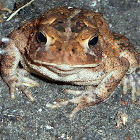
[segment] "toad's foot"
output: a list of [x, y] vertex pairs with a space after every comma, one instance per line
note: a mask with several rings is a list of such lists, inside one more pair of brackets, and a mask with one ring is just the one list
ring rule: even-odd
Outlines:
[[75, 107], [69, 116], [69, 118], [72, 118], [78, 111], [82, 109], [86, 106], [89, 106], [97, 103], [96, 102], [95, 100], [98, 100], [96, 96], [96, 94], [93, 94], [95, 89], [94, 87], [90, 86], [89, 86], [84, 90], [83, 91], [77, 90], [65, 90], [66, 93], [72, 94], [77, 96], [79, 96], [72, 99], [65, 101], [54, 104], [48, 104], [45, 106], [52, 108], [52, 109], [62, 107], [68, 105], [69, 103], [78, 104], [77, 107]]
[[26, 88], [25, 86], [33, 87], [34, 86], [39, 86], [39, 85], [36, 81], [32, 80], [24, 75], [27, 75], [28, 74], [27, 71], [26, 71], [22, 69], [17, 69], [16, 73], [13, 75], [9, 77], [7, 77], [7, 76], [3, 74], [3, 77], [6, 82], [8, 85], [10, 89], [10, 91], [11, 99], [15, 99], [15, 89], [17, 88], [21, 91], [32, 101], [33, 101], [35, 100], [33, 96], [31, 94]]
[[131, 99], [133, 104], [136, 100], [136, 96], [139, 95], [140, 95], [140, 67], [138, 67], [134, 72], [130, 74], [126, 74], [122, 80], [123, 90], [123, 94], [126, 94], [128, 90], [131, 90], [131, 94], [132, 98]]

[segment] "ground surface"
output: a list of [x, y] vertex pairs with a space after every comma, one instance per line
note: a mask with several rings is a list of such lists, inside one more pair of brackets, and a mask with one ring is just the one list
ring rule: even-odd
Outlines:
[[[121, 86], [118, 87], [113, 95], [110, 99], [103, 103], [97, 106], [89, 107], [79, 112], [71, 119], [68, 118], [68, 115], [74, 107], [74, 105], [66, 106], [68, 107], [53, 110], [46, 107], [46, 103], [53, 103], [53, 102], [63, 98], [67, 99], [72, 97], [67, 95], [62, 92], [63, 89], [67, 89], [80, 88], [67, 85], [61, 85], [57, 83], [51, 83], [46, 80], [37, 77], [31, 76], [31, 78], [37, 80], [40, 84], [40, 88], [35, 87], [31, 89], [33, 95], [36, 99], [36, 102], [32, 103], [22, 94], [18, 91], [16, 91], [16, 98], [13, 102], [10, 99], [8, 88], [6, 84], [5, 84], [0, 77], [0, 137], [1, 140], [124, 140], [128, 138], [132, 140], [140, 140], [140, 122], [135, 120], [140, 119], [140, 106], [138, 105], [131, 104], [131, 100], [130, 93], [124, 96], [121, 95], [122, 90]], [[22, 10], [14, 17], [8, 22], [0, 23], [0, 36], [6, 36], [13, 30], [20, 26], [27, 21], [37, 17], [45, 11], [52, 8], [59, 6], [68, 6], [91, 9], [97, 12], [102, 12], [107, 20], [112, 31], [121, 33], [127, 36], [135, 46], [138, 51], [140, 52], [140, 7], [140, 0], [101, 0], [97, 2], [93, 0], [37, 0], [30, 5]], [[128, 119], [127, 123], [119, 129], [116, 128], [116, 121], [115, 119], [118, 112], [119, 111], [126, 114]], [[19, 5], [19, 1], [13, 0], [14, 1], [2, 0], [3, 6], [12, 9], [15, 1], [17, 2], [17, 6]], [[119, 101], [124, 100], [128, 102], [128, 105], [121, 105]], [[28, 0], [20, 0], [21, 5], [24, 5]], [[6, 13], [1, 12], [5, 18], [10, 16]]]

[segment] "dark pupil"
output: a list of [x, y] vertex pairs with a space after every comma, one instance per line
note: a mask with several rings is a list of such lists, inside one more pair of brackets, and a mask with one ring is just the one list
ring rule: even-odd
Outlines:
[[43, 42], [46, 43], [47, 41], [46, 37], [40, 32], [37, 33], [37, 38], [39, 42]]
[[92, 37], [92, 41], [91, 39], [88, 44], [89, 46], [92, 45], [92, 46], [96, 45], [96, 44], [98, 41], [98, 37], [94, 37], [93, 39]]

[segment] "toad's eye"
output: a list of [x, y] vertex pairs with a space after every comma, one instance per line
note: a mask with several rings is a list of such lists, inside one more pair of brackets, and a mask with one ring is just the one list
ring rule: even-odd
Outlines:
[[40, 32], [37, 32], [36, 36], [37, 34], [36, 38], [37, 36], [37, 41], [41, 43], [45, 43], [44, 44], [47, 42], [47, 38]]
[[88, 43], [89, 47], [92, 46], [96, 45], [98, 41], [98, 36], [96, 37], [94, 37], [90, 39]]

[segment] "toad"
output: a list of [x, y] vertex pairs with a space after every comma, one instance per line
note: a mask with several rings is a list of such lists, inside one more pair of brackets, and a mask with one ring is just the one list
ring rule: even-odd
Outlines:
[[[81, 109], [87, 106], [96, 105], [108, 99], [119, 84], [121, 82], [123, 86], [123, 94], [126, 94], [128, 89], [132, 91], [132, 102], [135, 102], [136, 95], [140, 93], [140, 77], [139, 56], [138, 52], [134, 48], [134, 47], [126, 37], [120, 34], [112, 33], [109, 29], [109, 27], [106, 21], [103, 17], [101, 13], [97, 13], [85, 9], [79, 10], [81, 9], [62, 7], [58, 7], [55, 9], [49, 10], [37, 19], [32, 22], [27, 23], [18, 29], [9, 34], [10, 41], [5, 46], [6, 55], [5, 53], [1, 59], [1, 72], [3, 80], [6, 82], [10, 89], [11, 100], [15, 98], [15, 89], [17, 88], [24, 93], [32, 102], [34, 99], [30, 92], [26, 88], [26, 86], [39, 86], [37, 82], [32, 80], [27, 77], [27, 73], [33, 73], [55, 81], [65, 82], [77, 85], [84, 85], [86, 89], [82, 91], [78, 90], [77, 91], [68, 89], [65, 93], [74, 94], [75, 98], [55, 104], [48, 104], [51, 108], [55, 108], [65, 106], [69, 103], [77, 104], [77, 106], [70, 115], [70, 118]], [[20, 62], [24, 69], [18, 67]]]

